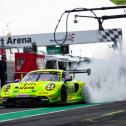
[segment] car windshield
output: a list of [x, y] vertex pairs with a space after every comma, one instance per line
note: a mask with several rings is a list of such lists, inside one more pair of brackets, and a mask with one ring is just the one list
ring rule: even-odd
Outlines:
[[33, 73], [29, 73], [26, 75], [25, 76], [22, 80], [22, 82], [25, 81], [25, 82], [30, 81], [59, 81], [60, 79], [59, 73], [60, 74], [59, 72], [31, 72]]

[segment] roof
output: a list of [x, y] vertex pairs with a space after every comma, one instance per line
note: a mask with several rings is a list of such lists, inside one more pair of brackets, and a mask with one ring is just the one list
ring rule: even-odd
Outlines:
[[35, 72], [41, 72], [45, 71], [46, 73], [46, 71], [53, 72], [53, 71], [56, 72], [63, 72], [65, 70], [55, 69], [45, 69], [43, 70], [35, 70], [30, 72], [30, 73]]

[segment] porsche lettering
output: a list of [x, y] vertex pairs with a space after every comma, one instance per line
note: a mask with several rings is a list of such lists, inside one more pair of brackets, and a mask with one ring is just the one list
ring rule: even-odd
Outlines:
[[34, 89], [36, 87], [29, 87], [23, 86], [25, 87], [21, 87], [18, 89]]

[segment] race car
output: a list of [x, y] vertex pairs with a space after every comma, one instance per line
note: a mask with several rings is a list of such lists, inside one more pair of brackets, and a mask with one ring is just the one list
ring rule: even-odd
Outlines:
[[69, 71], [54, 69], [46, 69], [44, 70], [38, 70], [32, 71], [26, 74], [23, 79], [19, 82], [14, 83], [10, 83], [3, 86], [1, 90], [1, 96], [0, 94], [1, 100], [1, 102], [3, 106], [7, 107], [19, 105], [33, 105], [53, 104], [63, 104], [76, 102], [80, 102], [85, 100], [85, 98], [83, 94], [83, 91], [85, 84], [84, 82], [80, 80], [76, 80], [72, 78], [71, 74], [74, 73], [86, 73], [90, 74], [90, 69], [80, 70], [82, 71], [74, 70]]

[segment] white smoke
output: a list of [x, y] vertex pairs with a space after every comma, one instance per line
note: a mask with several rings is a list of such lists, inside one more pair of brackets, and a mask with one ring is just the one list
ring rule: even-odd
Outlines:
[[91, 76], [83, 75], [76, 76], [77, 78], [83, 80], [85, 83], [86, 81], [86, 86], [88, 87], [90, 96], [90, 102], [93, 103], [109, 102], [113, 101], [117, 101], [126, 100], [126, 57], [119, 53], [117, 53], [117, 54], [113, 56], [108, 60], [98, 60], [94, 61], [91, 63], [87, 65], [84, 63], [81, 64], [78, 68], [78, 69], [91, 68]]

